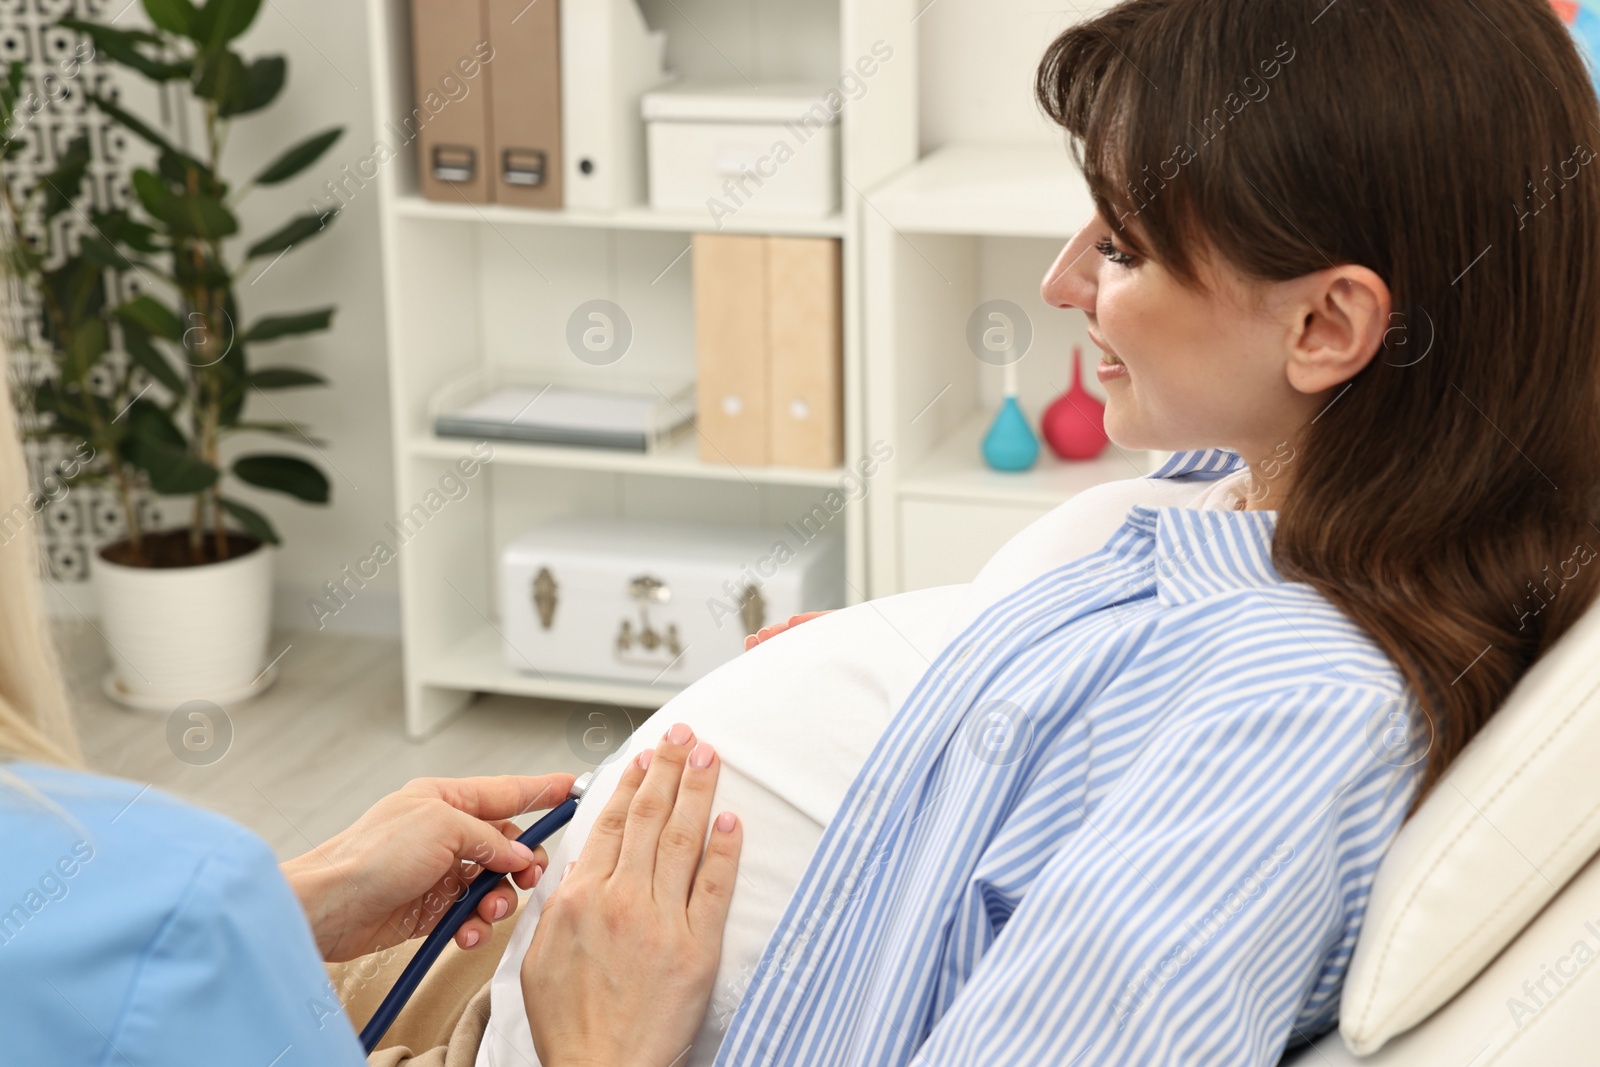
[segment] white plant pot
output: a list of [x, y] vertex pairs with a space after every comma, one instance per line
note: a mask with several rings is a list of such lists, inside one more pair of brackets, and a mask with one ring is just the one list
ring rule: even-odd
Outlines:
[[140, 709], [168, 712], [191, 700], [207, 700], [220, 705], [237, 702], [266, 690], [276, 675], [266, 664], [272, 602], [272, 551], [264, 544], [239, 557], [199, 566], [161, 568], [131, 567], [111, 562], [96, 554], [91, 569], [100, 611], [100, 628], [113, 664], [102, 684], [106, 694], [116, 701]]

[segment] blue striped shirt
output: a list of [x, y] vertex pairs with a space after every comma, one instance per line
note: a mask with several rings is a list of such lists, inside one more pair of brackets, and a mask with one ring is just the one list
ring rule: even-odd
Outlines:
[[[991, 605], [941, 652], [894, 715], [824, 832], [725, 1034], [716, 1064], [833, 1064], [1264, 1065], [1336, 1024], [1340, 990], [1378, 863], [1402, 822], [1420, 770], [1393, 743], [1395, 727], [1417, 711], [1394, 665], [1369, 636], [1307, 584], [1284, 581], [1270, 561], [1276, 512], [1134, 506], [1102, 549], [1056, 568]], [[1151, 477], [1217, 478], [1242, 466], [1232, 451], [1180, 452]]]

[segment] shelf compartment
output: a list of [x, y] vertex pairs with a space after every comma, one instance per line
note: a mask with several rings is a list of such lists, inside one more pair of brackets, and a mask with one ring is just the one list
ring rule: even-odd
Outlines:
[[950, 144], [937, 149], [866, 195], [869, 206], [897, 230], [926, 233], [1037, 237], [1068, 237], [1077, 232], [1096, 208], [1064, 147], [967, 142]]
[[430, 200], [416, 195], [400, 195], [394, 200], [397, 215], [414, 219], [512, 226], [536, 226], [680, 232], [684, 233], [709, 232], [845, 237], [848, 226], [842, 214], [813, 218], [736, 213], [717, 222], [704, 212], [661, 212], [642, 206], [607, 212], [521, 208], [497, 204], [453, 203]]
[[1143, 476], [1153, 469], [1151, 452], [1121, 450], [1109, 443], [1102, 455], [1088, 461], [1065, 461], [1058, 458], [1041, 441], [1039, 458], [1032, 469], [1022, 472], [1003, 472], [990, 469], [981, 458], [981, 441], [995, 413], [983, 412], [968, 417], [941, 443], [924, 456], [899, 481], [896, 492], [901, 499], [911, 498], [1030, 507], [1053, 507], [1084, 490], [1103, 483]]
[[[494, 450], [492, 462], [510, 465], [575, 470], [588, 470], [720, 481], [747, 481], [754, 484], [823, 487], [836, 487], [844, 473], [843, 468], [814, 469], [773, 466], [732, 465], [706, 462], [698, 458], [697, 437], [691, 430], [662, 449], [651, 453], [563, 446], [539, 445], [505, 441], [488, 441]], [[412, 439], [407, 450], [413, 458], [432, 460], [452, 460], [475, 442], [469, 439], [428, 436]]]
[[497, 693], [549, 699], [559, 699], [655, 709], [682, 690], [676, 686], [657, 686], [546, 674], [542, 675], [513, 670], [504, 659], [501, 634], [492, 625], [482, 625], [423, 665], [415, 681], [427, 686], [475, 692]]

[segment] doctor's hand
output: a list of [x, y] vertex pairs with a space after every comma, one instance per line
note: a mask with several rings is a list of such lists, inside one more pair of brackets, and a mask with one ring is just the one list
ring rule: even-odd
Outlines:
[[787, 621], [762, 628], [755, 634], [746, 636], [745, 641], [745, 650], [748, 650], [778, 634], [812, 619], [825, 615], [829, 611], [814, 611], [791, 616]]
[[[515, 840], [520, 831], [511, 817], [550, 808], [564, 800], [576, 779], [569, 773], [543, 775], [416, 779], [380, 800], [349, 828], [307, 854], [280, 865], [309, 919], [321, 953], [328, 962], [348, 960], [427, 934], [482, 869], [510, 873], [517, 886], [531, 889], [549, 863], [544, 847], [531, 850]], [[487, 895], [454, 938], [462, 949], [487, 943], [492, 923], [510, 917], [518, 905], [515, 889], [503, 883]]]
[[709, 745], [696, 743], [688, 725], [673, 726], [655, 750], [646, 750], [628, 764], [612, 797], [596, 820], [581, 853], [546, 900], [521, 970], [521, 983], [534, 1046], [542, 1063], [556, 1067], [666, 1067], [679, 1062], [702, 1024], [718, 966], [742, 840], [742, 829], [732, 813], [721, 813], [705, 842], [720, 762]]

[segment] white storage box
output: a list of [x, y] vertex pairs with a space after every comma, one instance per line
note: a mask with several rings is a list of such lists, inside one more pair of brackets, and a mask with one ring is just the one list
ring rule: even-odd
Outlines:
[[838, 113], [832, 105], [843, 101], [836, 89], [822, 85], [789, 84], [756, 87], [687, 82], [647, 93], [642, 97], [642, 113], [646, 124], [650, 204], [657, 210], [710, 211], [720, 225], [721, 219], [747, 210], [752, 215], [828, 216], [838, 211]]
[[501, 610], [506, 661], [516, 671], [672, 686], [686, 685], [742, 652], [745, 635], [797, 613], [843, 606], [843, 544], [839, 530], [789, 524], [778, 530], [660, 521], [566, 518], [543, 525], [504, 547], [501, 560]]

